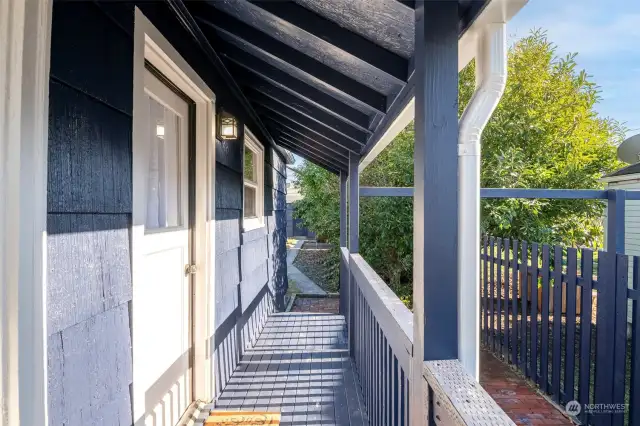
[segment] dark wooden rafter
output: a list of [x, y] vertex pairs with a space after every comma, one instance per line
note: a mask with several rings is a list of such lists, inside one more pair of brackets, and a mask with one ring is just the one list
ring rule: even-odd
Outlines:
[[269, 126], [270, 129], [279, 143], [283, 139], [309, 151], [336, 162], [338, 164], [347, 164], [347, 159], [344, 157], [327, 150], [320, 146], [308, 142], [298, 136], [287, 133], [285, 129], [280, 130], [273, 126]]
[[309, 118], [310, 119], [327, 127], [330, 131], [335, 132], [339, 135], [350, 138], [362, 145], [365, 144], [370, 133], [369, 131], [353, 127], [318, 108], [302, 101], [292, 96], [277, 89], [260, 87], [249, 87], [246, 91], [246, 95], [251, 99], [266, 106], [270, 106], [274, 105], [281, 110], [287, 111], [290, 109]]
[[331, 44], [352, 55], [402, 82], [406, 82], [408, 75], [408, 61], [400, 56], [341, 26], [304, 7], [292, 2], [251, 0], [251, 3], [267, 11], [273, 15], [305, 31], [310, 34]]
[[326, 164], [333, 167], [335, 169], [346, 170], [346, 166], [338, 162], [334, 159], [332, 159], [323, 154], [318, 153], [305, 148], [300, 145], [290, 141], [285, 138], [279, 138], [278, 143], [279, 145], [288, 149], [306, 158], [313, 158]]
[[330, 171], [335, 174], [339, 174], [341, 168], [315, 155], [308, 152], [296, 145], [290, 144], [285, 141], [283, 143], [281, 140], [280, 145], [285, 148], [311, 162], [325, 169]]
[[256, 109], [271, 111], [274, 114], [284, 117], [290, 122], [294, 123], [310, 132], [320, 138], [329, 141], [334, 144], [342, 147], [350, 151], [359, 153], [363, 145], [354, 140], [329, 129], [325, 126], [314, 120], [310, 119], [306, 116], [296, 111], [268, 98], [264, 99], [260, 98], [256, 99], [255, 95], [251, 94], [251, 99], [254, 103]]
[[246, 42], [268, 54], [281, 60], [322, 81], [336, 89], [348, 95], [376, 111], [386, 113], [387, 101], [386, 96], [363, 84], [350, 78], [326, 65], [235, 18], [222, 12], [218, 11], [214, 13], [208, 14], [206, 19], [201, 16], [197, 18], [204, 26], [221, 32], [233, 38]]
[[273, 139], [266, 129], [258, 116], [232, 76], [229, 72], [213, 47], [182, 0], [165, 0], [170, 9], [174, 12], [182, 25], [192, 36], [203, 51], [208, 59], [212, 62], [216, 70], [220, 73], [234, 95], [245, 109], [247, 113], [255, 122], [259, 128], [259, 132], [266, 138], [269, 143], [274, 143]]
[[268, 112], [263, 112], [263, 118], [270, 128], [274, 128], [279, 132], [297, 140], [305, 141], [307, 145], [313, 146], [334, 156], [338, 156], [347, 159], [350, 151], [342, 147], [329, 142], [321, 138], [318, 138], [306, 131], [306, 129], [299, 127], [294, 123], [283, 120], [281, 116], [272, 115]]
[[299, 98], [324, 109], [345, 121], [367, 130], [370, 124], [369, 116], [347, 105], [330, 95], [300, 80], [293, 78], [285, 72], [264, 62], [250, 54], [240, 50], [229, 48], [229, 44], [223, 44], [222, 53], [226, 62], [231, 64], [234, 71], [246, 76], [247, 81], [259, 76], [259, 80], [252, 84], [268, 84], [286, 91]]

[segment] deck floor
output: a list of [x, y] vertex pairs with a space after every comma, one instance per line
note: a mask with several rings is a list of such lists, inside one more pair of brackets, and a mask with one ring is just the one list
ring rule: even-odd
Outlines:
[[281, 425], [334, 425], [338, 426], [359, 425], [368, 425], [357, 379], [347, 348], [345, 320], [342, 316], [332, 314], [282, 313], [273, 315], [269, 318], [253, 349], [246, 351], [231, 379], [214, 405], [214, 410], [271, 411], [281, 412]]

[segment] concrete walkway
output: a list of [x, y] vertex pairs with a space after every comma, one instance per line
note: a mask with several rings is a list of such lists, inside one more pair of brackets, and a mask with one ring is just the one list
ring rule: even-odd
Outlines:
[[316, 284], [296, 267], [292, 264], [302, 248], [302, 245], [307, 241], [303, 240], [298, 240], [293, 248], [287, 249], [287, 263], [288, 279], [293, 281], [301, 293], [323, 295], [328, 294], [323, 289]]

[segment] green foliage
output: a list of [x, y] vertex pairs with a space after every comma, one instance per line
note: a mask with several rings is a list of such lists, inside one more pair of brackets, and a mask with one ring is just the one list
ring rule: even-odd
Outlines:
[[[614, 120], [599, 117], [593, 109], [599, 98], [599, 89], [585, 72], [576, 70], [575, 55], [556, 58], [554, 45], [548, 41], [544, 32], [536, 31], [517, 42], [510, 49], [507, 89], [482, 136], [482, 187], [515, 188], [602, 188], [599, 178], [621, 166], [616, 159], [616, 145], [622, 138], [625, 129]], [[600, 244], [602, 236], [602, 204], [597, 201], [507, 200], [482, 200], [482, 231], [493, 235], [546, 243], [595, 246]], [[408, 198], [361, 198], [360, 250], [363, 256], [397, 294], [410, 295], [412, 276], [412, 200]], [[308, 162], [299, 167], [298, 185], [304, 198], [296, 204], [296, 214], [303, 219], [306, 226], [337, 246], [339, 237], [339, 182], [337, 177]], [[361, 175], [361, 186], [413, 186], [413, 149], [414, 131], [411, 123]], [[474, 64], [470, 63], [459, 75], [460, 115], [474, 92]]]
[[[509, 51], [508, 82], [504, 96], [483, 133], [481, 187], [514, 188], [563, 188], [572, 189], [601, 188], [600, 177], [622, 166], [616, 158], [616, 145], [623, 137], [625, 129], [614, 120], [598, 117], [593, 107], [599, 100], [599, 89], [584, 70], [576, 70], [575, 53], [558, 59], [555, 55], [555, 47], [542, 31], [534, 31], [531, 35], [517, 42]], [[508, 199], [504, 200], [482, 200], [482, 228], [485, 233], [545, 243], [564, 243], [570, 245], [602, 246], [602, 203], [598, 201], [577, 200], [565, 201]], [[473, 62], [460, 73], [460, 113], [466, 105], [473, 91], [475, 70]]]

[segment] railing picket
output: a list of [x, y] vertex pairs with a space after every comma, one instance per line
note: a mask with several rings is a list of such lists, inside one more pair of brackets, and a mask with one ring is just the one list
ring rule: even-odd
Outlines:
[[566, 401], [570, 401], [574, 400], [575, 357], [575, 339], [576, 317], [576, 291], [577, 269], [577, 250], [571, 247], [567, 249], [566, 300], [566, 313], [565, 317], [566, 325], [565, 358], [564, 385], [564, 392]]
[[484, 246], [483, 255], [483, 281], [484, 285], [482, 297], [483, 307], [483, 314], [484, 326], [483, 333], [484, 343], [488, 344], [489, 339], [488, 338], [489, 333], [488, 326], [488, 238], [486, 234], [483, 239], [483, 248]]
[[528, 352], [527, 348], [528, 330], [527, 324], [528, 316], [528, 299], [527, 297], [529, 289], [528, 258], [528, 245], [526, 241], [522, 241], [521, 246], [521, 257], [522, 261], [519, 275], [520, 283], [519, 287], [522, 304], [521, 310], [520, 347], [520, 367], [526, 376], [530, 377], [528, 370], [527, 354]]
[[538, 284], [538, 243], [532, 243], [531, 252], [531, 302], [530, 337], [530, 346], [531, 350], [530, 357], [530, 364], [529, 368], [530, 372], [529, 376], [534, 382], [539, 383], [538, 368]]
[[393, 413], [392, 411], [393, 419], [392, 424], [395, 425], [399, 424], [400, 420], [399, 403], [400, 405], [400, 396], [399, 377], [400, 379], [399, 365], [397, 357], [394, 354], [393, 363]]
[[562, 282], [562, 253], [563, 251], [561, 246], [554, 246], [553, 295], [553, 340], [552, 363], [552, 393], [554, 401], [560, 404], [560, 388], [561, 372], [560, 368], [561, 364], [561, 322]]
[[401, 398], [400, 405], [400, 420], [399, 424], [402, 426], [407, 425], [408, 419], [406, 416], [406, 411], [405, 411], [407, 400], [405, 381], [406, 381], [405, 376], [404, 370], [400, 369], [400, 377], [401, 387], [400, 394]]
[[[640, 300], [637, 298], [633, 300], [632, 338], [631, 370], [630, 383], [630, 396], [629, 401], [637, 401], [640, 397]], [[640, 291], [640, 257], [633, 256], [633, 264], [632, 287], [636, 292]], [[634, 426], [640, 425], [640, 404], [631, 403], [629, 407], [629, 425]]]
[[[598, 292], [596, 326], [596, 359], [595, 396], [594, 403], [599, 404], [612, 403], [614, 367], [614, 340], [612, 331], [615, 326], [615, 254], [599, 250], [598, 255], [598, 279], [597, 288]], [[611, 415], [597, 414], [598, 425], [605, 426], [611, 425]]]
[[[625, 401], [625, 382], [627, 342], [627, 310], [628, 306], [627, 299], [628, 277], [628, 257], [623, 254], [618, 254], [616, 259], [615, 302], [615, 324], [614, 347], [613, 391], [612, 402], [616, 404], [623, 404]], [[612, 415], [613, 424], [618, 425], [624, 425], [624, 412], [617, 412]]]
[[495, 319], [494, 315], [495, 293], [495, 275], [494, 271], [495, 253], [495, 242], [494, 237], [490, 237], [490, 254], [491, 258], [490, 267], [490, 293], [489, 306], [490, 326], [490, 330], [489, 332], [490, 342], [489, 342], [491, 350], [495, 352]]
[[[585, 404], [590, 402], [591, 354], [591, 333], [592, 311], [592, 289], [593, 267], [593, 251], [588, 249], [583, 249], [581, 259], [581, 274], [582, 278], [581, 293], [580, 335], [579, 378], [579, 403]], [[586, 424], [588, 420], [587, 413], [581, 413], [583, 423]]]
[[501, 355], [502, 351], [502, 335], [503, 331], [502, 324], [502, 296], [503, 292], [502, 271], [502, 239], [498, 238], [497, 241], [497, 263], [496, 267], [497, 273], [497, 331], [496, 339], [497, 337], [497, 343], [493, 342], [497, 347], [495, 348]]
[[545, 244], [542, 248], [542, 272], [541, 270], [542, 279], [541, 283], [542, 287], [541, 294], [542, 298], [541, 305], [541, 353], [540, 378], [539, 385], [546, 393], [550, 393], [549, 379], [548, 375], [549, 337], [549, 315], [550, 271], [550, 250], [549, 246]]
[[510, 336], [509, 315], [509, 286], [510, 276], [509, 272], [510, 258], [510, 244], [509, 239], [504, 239], [504, 263], [503, 261], [504, 269], [504, 318], [503, 350], [503, 356], [506, 363], [509, 359], [509, 340]]
[[511, 294], [512, 299], [511, 326], [511, 361], [514, 366], [518, 366], [518, 330], [519, 326], [518, 315], [518, 258], [518, 240], [513, 240], [512, 245], [512, 271]]

